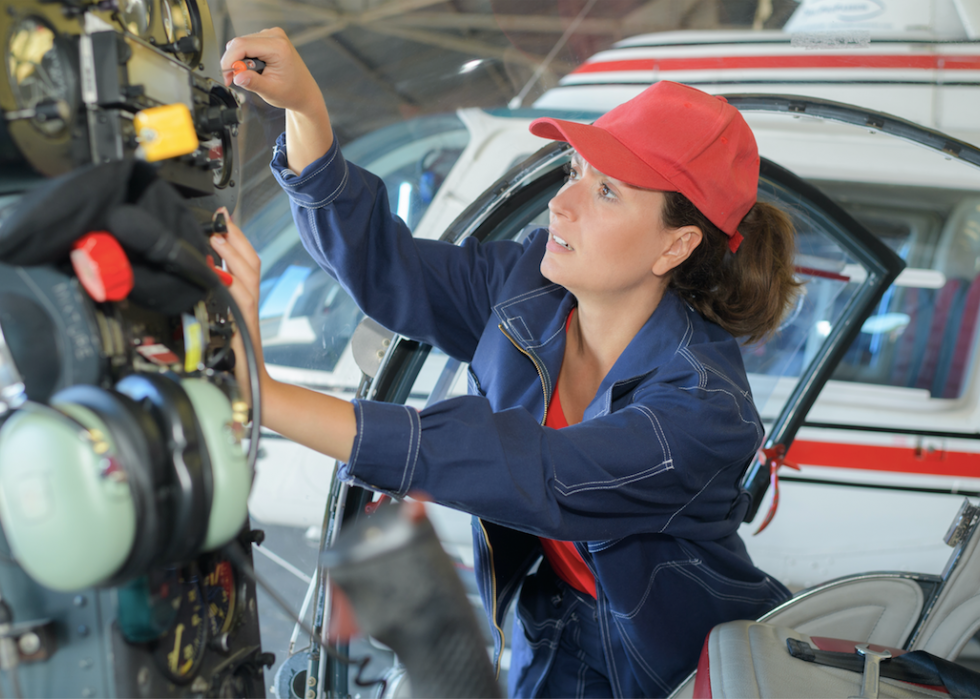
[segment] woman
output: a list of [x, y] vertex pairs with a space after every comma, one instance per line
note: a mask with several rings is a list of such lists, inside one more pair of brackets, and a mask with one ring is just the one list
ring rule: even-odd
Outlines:
[[[759, 158], [752, 133], [736, 110], [722, 100], [681, 85], [660, 82], [590, 125], [540, 118], [530, 128], [538, 136], [570, 142], [575, 148], [567, 182], [550, 203], [550, 226], [533, 233], [523, 245], [511, 242], [449, 244], [415, 239], [390, 210], [382, 181], [344, 161], [333, 138], [326, 108], [315, 82], [280, 29], [230, 41], [222, 65], [250, 56], [266, 61], [265, 72], [234, 75], [234, 82], [286, 110], [286, 132], [276, 146], [272, 170], [291, 198], [293, 213], [306, 247], [317, 262], [337, 278], [365, 312], [388, 328], [427, 342], [470, 364], [470, 394], [417, 411], [404, 406], [363, 401], [349, 403], [261, 377], [264, 424], [290, 438], [346, 462], [339, 477], [399, 496], [413, 490], [475, 515], [476, 574], [500, 654], [504, 611], [519, 591], [509, 678], [513, 696], [663, 696], [693, 668], [706, 633], [723, 620], [757, 617], [787, 596], [786, 589], [753, 566], [736, 532], [747, 504], [738, 483], [764, 437], [734, 336], [757, 339], [773, 332], [794, 295], [791, 227], [782, 213], [756, 201]], [[230, 288], [257, 330], [258, 257], [234, 227], [226, 240], [212, 239], [237, 281]]]

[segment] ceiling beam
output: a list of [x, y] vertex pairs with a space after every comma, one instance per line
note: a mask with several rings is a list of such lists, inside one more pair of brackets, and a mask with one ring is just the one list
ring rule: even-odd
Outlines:
[[[386, 22], [372, 24], [364, 28], [371, 31], [453, 51], [466, 55], [472, 55], [503, 60], [517, 58], [531, 65], [538, 65], [544, 57], [527, 55], [523, 52], [509, 52], [510, 46], [499, 46], [442, 33], [409, 28]], [[552, 66], [559, 72], [568, 72], [574, 67], [562, 62], [552, 61]]]
[[[248, 3], [241, 3], [241, 8], [245, 9], [250, 5], [265, 7], [280, 12], [284, 17], [289, 13], [297, 13], [309, 18], [318, 20], [322, 22], [334, 22], [340, 20], [343, 15], [334, 10], [291, 0], [252, 0]], [[237, 18], [238, 13], [237, 8], [235, 14]]]
[[[568, 27], [570, 20], [562, 17], [539, 15], [505, 15], [501, 14], [489, 15], [466, 13], [415, 12], [393, 18], [389, 23], [412, 27], [420, 26], [432, 29], [472, 29], [490, 31], [514, 31], [544, 33], [563, 33]], [[628, 29], [632, 32], [639, 33], [659, 29], [663, 25], [655, 24], [644, 25], [635, 23], [628, 25], [621, 19], [587, 18], [580, 22], [576, 30], [577, 34], [618, 35]]]
[[415, 102], [400, 93], [380, 74], [363, 60], [334, 38], [327, 39], [329, 48], [339, 54], [345, 59], [355, 65], [360, 72], [366, 76], [371, 83], [393, 98], [396, 102], [413, 107], [417, 106]]
[[390, 0], [390, 1], [373, 9], [358, 13], [356, 21], [360, 24], [364, 24], [386, 19], [390, 17], [416, 11], [433, 5], [446, 3], [446, 0]]
[[289, 33], [290, 40], [294, 46], [298, 48], [310, 43], [328, 38], [333, 34], [343, 31], [349, 27], [349, 23], [345, 21], [325, 24], [324, 25], [312, 27], [293, 33]]
[[[282, 7], [289, 10], [304, 13], [325, 22], [323, 26], [309, 27], [290, 35], [291, 42], [298, 47], [323, 39], [356, 25], [364, 26], [395, 16], [445, 2], [447, 0], [393, 0], [381, 6], [359, 13], [340, 12], [318, 8], [293, 0], [283, 0]], [[275, 7], [278, 0], [256, 0]]]

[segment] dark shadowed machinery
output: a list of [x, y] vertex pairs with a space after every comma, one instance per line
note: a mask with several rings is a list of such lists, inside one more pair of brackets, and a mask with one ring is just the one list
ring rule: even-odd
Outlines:
[[[5, 68], [0, 74], [0, 420], [0, 689], [5, 696], [262, 696], [265, 690], [263, 671], [273, 658], [261, 650], [254, 584], [247, 574], [250, 544], [262, 536], [247, 527], [247, 503], [259, 440], [231, 373], [236, 358], [230, 347], [237, 311], [222, 284], [207, 237], [224, 225], [211, 214], [222, 205], [233, 211], [238, 199], [236, 139], [241, 113], [238, 100], [221, 82], [220, 55], [208, 6], [191, 0], [66, 2], [6, 2], [0, 16]], [[236, 360], [255, 366], [252, 352]]]

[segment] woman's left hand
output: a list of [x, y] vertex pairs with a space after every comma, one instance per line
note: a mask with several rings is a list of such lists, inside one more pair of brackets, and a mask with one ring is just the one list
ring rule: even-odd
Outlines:
[[[259, 303], [259, 290], [261, 275], [261, 261], [253, 247], [239, 227], [232, 222], [229, 214], [225, 211], [228, 233], [211, 235], [210, 242], [215, 251], [224, 261], [234, 281], [228, 289], [245, 318], [248, 332], [251, 338], [258, 362], [260, 382], [265, 382], [266, 374], [262, 350], [258, 311]], [[235, 374], [244, 400], [251, 406], [251, 399], [244, 347], [240, 334], [236, 333], [231, 345], [236, 355]]]

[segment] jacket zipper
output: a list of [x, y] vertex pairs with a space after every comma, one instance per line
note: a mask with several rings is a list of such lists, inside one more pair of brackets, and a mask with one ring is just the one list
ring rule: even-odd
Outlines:
[[476, 519], [479, 523], [489, 554], [492, 604], [491, 615], [494, 626], [500, 637], [501, 641], [500, 650], [496, 655], [495, 664], [495, 678], [499, 679], [501, 659], [505, 643], [505, 635], [497, 620], [497, 591], [493, 549], [489, 542], [489, 538], [482, 520]]
[[543, 372], [540, 366], [533, 356], [519, 345], [506, 330], [502, 324], [497, 324], [500, 330], [514, 346], [517, 349], [531, 361], [537, 371], [542, 386], [544, 398], [544, 409], [541, 424], [544, 425], [547, 420], [549, 397], [547, 391]]
[[[497, 595], [496, 576], [493, 557], [493, 550], [490, 544], [488, 535], [482, 521], [478, 519], [484, 539], [490, 555], [490, 569], [492, 601], [491, 617], [495, 628], [501, 639], [501, 645], [495, 661], [495, 677], [499, 678], [501, 658], [505, 644], [505, 635], [497, 620]], [[505, 329], [502, 323], [497, 325], [500, 330], [515, 347], [532, 362], [539, 376], [541, 382], [544, 398], [544, 411], [541, 424], [545, 424], [548, 410], [548, 397], [543, 372], [538, 363], [532, 356], [517, 343]]]

